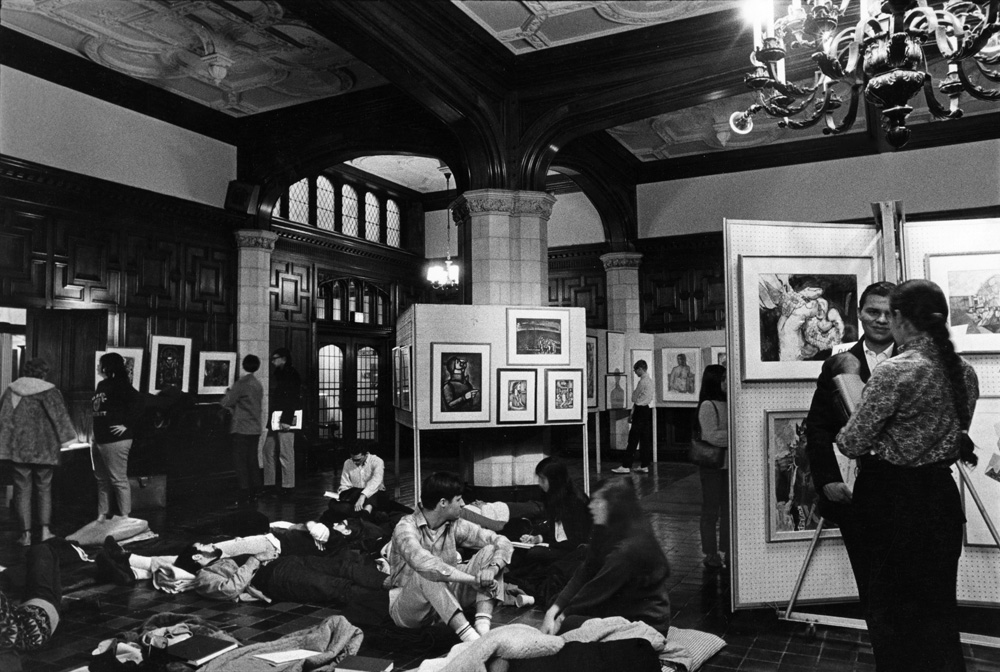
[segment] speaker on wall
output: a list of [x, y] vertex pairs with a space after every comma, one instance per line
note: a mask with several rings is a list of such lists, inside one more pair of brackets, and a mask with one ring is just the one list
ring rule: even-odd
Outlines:
[[224, 208], [230, 211], [251, 215], [255, 213], [257, 208], [260, 192], [260, 186], [252, 183], [237, 180], [233, 180], [228, 185]]

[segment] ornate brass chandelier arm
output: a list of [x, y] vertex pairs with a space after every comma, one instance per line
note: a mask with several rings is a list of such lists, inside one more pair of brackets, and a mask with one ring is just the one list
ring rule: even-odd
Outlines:
[[952, 107], [944, 107], [938, 100], [934, 94], [932, 81], [929, 79], [924, 82], [923, 89], [926, 102], [931, 115], [938, 119], [946, 119], [951, 120], [963, 117], [963, 111], [956, 106], [957, 97], [952, 99]]
[[839, 124], [836, 123], [832, 113], [826, 114], [826, 122], [827, 128], [822, 131], [826, 134], [838, 135], [851, 129], [856, 121], [863, 84], [859, 81], [852, 85], [851, 90], [850, 102], [846, 113]]
[[[969, 78], [961, 64], [958, 64], [958, 76], [965, 89], [971, 96], [980, 100], [991, 102], [1000, 101], [1000, 89], [988, 89], [980, 86], [972, 82]], [[999, 79], [992, 81], [1000, 81]], [[992, 73], [995, 75], [999, 73]]]

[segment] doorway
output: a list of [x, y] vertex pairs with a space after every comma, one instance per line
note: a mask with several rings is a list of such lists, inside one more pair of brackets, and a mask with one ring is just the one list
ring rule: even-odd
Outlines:
[[320, 334], [318, 356], [318, 421], [320, 439], [344, 445], [375, 444], [384, 438], [386, 422], [391, 414], [391, 409], [386, 402], [388, 389], [386, 353], [387, 340], [381, 339]]

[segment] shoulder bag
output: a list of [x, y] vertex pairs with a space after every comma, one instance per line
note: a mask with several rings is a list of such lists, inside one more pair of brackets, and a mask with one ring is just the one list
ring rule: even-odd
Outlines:
[[[702, 440], [700, 436], [693, 439], [688, 455], [689, 461], [701, 467], [713, 468], [718, 469], [724, 465], [725, 461], [726, 448], [712, 445]], [[718, 412], [717, 407], [713, 402], [709, 401], [712, 405], [718, 422]]]

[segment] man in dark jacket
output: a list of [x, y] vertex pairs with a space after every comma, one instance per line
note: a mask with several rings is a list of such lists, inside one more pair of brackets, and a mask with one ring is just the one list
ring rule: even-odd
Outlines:
[[857, 583], [862, 604], [866, 600], [868, 572], [864, 540], [859, 538], [858, 527], [851, 504], [852, 490], [844, 481], [834, 444], [835, 438], [848, 419], [838, 404], [834, 377], [840, 373], [856, 370], [863, 382], [867, 382], [873, 368], [893, 355], [895, 348], [889, 325], [890, 311], [888, 297], [895, 285], [887, 282], [878, 282], [866, 288], [862, 294], [859, 306], [864, 337], [846, 352], [825, 360], [806, 422], [807, 451], [814, 486], [819, 496], [820, 513], [824, 519], [839, 525]]
[[[295, 413], [302, 410], [300, 394], [301, 381], [298, 373], [291, 364], [291, 356], [288, 348], [277, 348], [271, 356], [271, 362], [274, 368], [271, 378], [269, 401], [268, 432], [263, 454], [264, 484], [265, 488], [273, 488], [276, 483], [275, 453], [277, 448], [281, 469], [281, 484], [280, 495], [287, 496], [291, 494], [295, 485], [295, 455], [294, 451], [295, 435], [292, 427], [296, 425]], [[273, 415], [280, 412], [276, 428]]]

